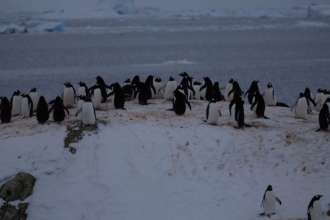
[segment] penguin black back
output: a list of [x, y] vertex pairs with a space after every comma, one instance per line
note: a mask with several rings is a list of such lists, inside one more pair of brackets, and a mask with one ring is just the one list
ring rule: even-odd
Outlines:
[[319, 116], [319, 125], [320, 127], [318, 131], [322, 130], [323, 131], [327, 131], [328, 129], [328, 127], [330, 123], [330, 118], [329, 107], [327, 103], [324, 103], [321, 110], [320, 109]]
[[1, 122], [4, 123], [9, 123], [11, 120], [11, 105], [7, 97], [3, 97], [1, 98], [0, 99], [0, 110]]
[[201, 92], [204, 89], [206, 89], [205, 97], [207, 101], [211, 101], [211, 100], [213, 96], [213, 84], [210, 78], [208, 77], [204, 77], [204, 84], [200, 89]]
[[37, 111], [36, 116], [39, 123], [42, 124], [46, 122], [47, 120], [48, 122], [49, 116], [48, 103], [47, 103], [45, 98], [43, 97], [45, 96], [41, 96], [39, 99], [37, 106]]
[[53, 111], [53, 118], [55, 122], [60, 122], [64, 120], [66, 111], [69, 116], [69, 112], [68, 109], [64, 107], [63, 100], [58, 96], [57, 96], [53, 103], [53, 104], [49, 112]]
[[173, 106], [174, 112], [178, 115], [183, 115], [185, 113], [186, 109], [186, 104], [188, 105], [191, 110], [191, 106], [188, 100], [187, 99], [186, 95], [178, 89], [177, 88], [174, 92], [174, 97], [175, 97], [173, 101]]
[[121, 87], [119, 83], [115, 83], [110, 86], [111, 88], [112, 86], [113, 93], [112, 91], [111, 95], [114, 94], [114, 107], [117, 109], [124, 109], [125, 101], [125, 96]]
[[259, 82], [255, 80], [253, 81], [252, 82], [249, 88], [246, 93], [247, 97], [248, 95], [248, 100], [249, 104], [252, 104], [253, 97], [257, 94], [255, 93], [260, 93], [258, 83]]
[[222, 94], [220, 90], [219, 83], [217, 82], [215, 82], [213, 86], [213, 97], [216, 101], [220, 101], [224, 100], [224, 96]]

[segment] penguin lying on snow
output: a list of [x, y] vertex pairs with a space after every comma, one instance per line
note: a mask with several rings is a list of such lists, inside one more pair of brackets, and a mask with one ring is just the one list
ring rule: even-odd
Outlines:
[[11, 120], [11, 106], [9, 101], [7, 97], [1, 97], [0, 100], [0, 114], [1, 122], [4, 123], [9, 123]]
[[206, 113], [206, 122], [211, 125], [216, 125], [218, 122], [219, 117], [222, 115], [221, 112], [220, 106], [217, 103], [216, 99], [212, 99], [207, 106]]
[[37, 106], [36, 114], [37, 120], [40, 124], [43, 124], [48, 121], [49, 117], [49, 113], [48, 104], [45, 99], [44, 96], [41, 96], [39, 99]]
[[93, 106], [92, 100], [88, 97], [81, 97], [82, 103], [78, 110], [76, 114], [84, 125], [95, 125], [96, 123], [96, 115], [95, 110]]
[[322, 218], [322, 212], [320, 202], [321, 197], [322, 199], [322, 195], [315, 195], [311, 200], [308, 206], [307, 211], [308, 220], [321, 220]]
[[62, 122], [65, 118], [65, 114], [66, 112], [68, 116], [69, 114], [69, 110], [64, 106], [63, 101], [58, 95], [55, 100], [54, 100], [49, 103], [53, 105], [52, 106], [49, 110], [49, 113], [53, 111], [53, 120], [56, 122]]
[[30, 96], [25, 94], [22, 94], [21, 107], [21, 115], [24, 117], [32, 117], [33, 115], [33, 102]]
[[273, 194], [273, 189], [271, 185], [269, 185], [266, 190], [263, 196], [262, 202], [261, 204], [264, 209], [264, 212], [259, 215], [262, 216], [266, 216], [270, 218], [271, 216], [276, 214], [276, 202], [280, 204], [281, 205], [282, 203], [280, 199]]

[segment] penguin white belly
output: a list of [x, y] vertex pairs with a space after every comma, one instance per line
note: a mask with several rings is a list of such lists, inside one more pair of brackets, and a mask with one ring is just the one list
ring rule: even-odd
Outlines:
[[194, 99], [199, 100], [201, 99], [201, 94], [199, 90], [200, 90], [200, 85], [194, 85], [193, 88], [195, 92], [195, 94]]
[[84, 102], [82, 105], [82, 110], [81, 119], [83, 123], [83, 124], [88, 125], [94, 125], [96, 122], [95, 114], [94, 110], [93, 103], [89, 102]]
[[174, 92], [177, 87], [177, 82], [175, 81], [169, 81], [166, 86], [165, 90], [164, 97], [166, 100], [170, 100], [173, 99], [174, 95]]
[[218, 121], [220, 114], [220, 107], [214, 103], [211, 103], [209, 106], [209, 113], [207, 121], [208, 124], [216, 125], [218, 122]]
[[321, 208], [320, 203], [319, 201], [315, 201], [312, 208], [310, 210], [311, 219], [314, 220], [322, 220], [322, 212]]
[[85, 97], [86, 96], [86, 92], [85, 87], [81, 87], [83, 86], [79, 87], [77, 92], [77, 96], [80, 96]]
[[276, 100], [274, 96], [273, 95], [273, 90], [272, 88], [268, 88], [268, 90], [267, 88], [264, 94], [264, 99], [266, 106], [275, 106], [277, 101]]
[[154, 85], [156, 92], [153, 96], [153, 97], [158, 98], [161, 96], [161, 90], [160, 92], [162, 85], [160, 82], [154, 82]]
[[233, 94], [232, 94], [228, 96], [229, 93], [232, 89], [232, 84], [230, 83], [229, 82], [226, 86], [225, 90], [225, 94], [224, 94], [226, 102], [227, 101], [232, 101], [233, 97]]
[[200, 99], [201, 99], [205, 100], [206, 98], [206, 88], [202, 89], [204, 90], [199, 91], [200, 93]]
[[306, 119], [307, 118], [307, 114], [308, 108], [306, 98], [300, 98], [297, 103], [295, 107], [295, 117], [298, 118]]
[[29, 117], [30, 115], [30, 110], [28, 98], [24, 98], [26, 97], [22, 98], [21, 103], [21, 115], [24, 117]]
[[65, 107], [73, 107], [74, 105], [74, 92], [73, 88], [64, 88], [63, 103]]
[[95, 109], [100, 109], [101, 107], [102, 97], [101, 90], [98, 88], [94, 90], [94, 93], [92, 98], [92, 102], [94, 106]]
[[82, 108], [84, 101], [80, 99], [79, 98], [77, 105], [77, 111], [81, 111], [79, 112], [81, 113], [77, 114], [77, 117], [80, 121], [82, 118]]
[[33, 105], [33, 111], [36, 111], [38, 102], [39, 100], [39, 94], [36, 92], [30, 92], [29, 95], [31, 98]]
[[22, 97], [20, 96], [15, 96], [13, 97], [12, 106], [12, 110], [11, 112], [12, 116], [15, 116], [20, 114], [21, 112], [21, 107]]
[[276, 213], [276, 199], [272, 192], [268, 192], [270, 191], [266, 192], [265, 198], [263, 202], [264, 212], [266, 215]]

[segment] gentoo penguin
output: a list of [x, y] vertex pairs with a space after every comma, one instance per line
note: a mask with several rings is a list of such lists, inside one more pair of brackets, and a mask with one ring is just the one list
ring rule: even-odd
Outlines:
[[7, 97], [1, 97], [0, 100], [0, 110], [1, 122], [4, 123], [9, 123], [11, 120], [11, 106], [9, 101]]
[[130, 79], [126, 79], [123, 83], [122, 86], [122, 90], [126, 101], [128, 101], [132, 99], [133, 98], [134, 90], [133, 92], [133, 87], [131, 83], [131, 80]]
[[280, 204], [281, 205], [282, 203], [280, 199], [273, 194], [273, 190], [271, 185], [269, 185], [265, 191], [264, 195], [263, 196], [262, 202], [262, 206], [264, 209], [264, 213], [260, 214], [263, 215], [264, 215], [270, 218], [271, 216], [276, 214], [276, 202]]
[[211, 101], [211, 100], [213, 96], [213, 84], [210, 78], [208, 77], [204, 77], [204, 84], [200, 89], [200, 91], [203, 91], [205, 88], [205, 98], [207, 101]]
[[163, 90], [162, 79], [158, 77], [156, 78], [155, 78], [153, 83], [154, 85], [154, 87], [156, 91], [155, 97], [158, 98], [160, 98], [162, 95], [162, 88]]
[[221, 110], [219, 105], [218, 104], [216, 99], [214, 98], [208, 103], [206, 111], [206, 120], [208, 124], [212, 125], [216, 125], [218, 122], [218, 120], [221, 115]]
[[[265, 116], [265, 108], [266, 110], [265, 102], [263, 96], [258, 92], [260, 91], [256, 91], [254, 95], [251, 99], [253, 100], [253, 103], [251, 105], [251, 110], [254, 110], [258, 118], [264, 118], [268, 119], [269, 118]], [[254, 108], [255, 107], [257, 108]]]
[[135, 98], [137, 97], [138, 89], [138, 84], [141, 82], [140, 79], [139, 75], [135, 75], [132, 80], [133, 93], [133, 97]]
[[222, 94], [220, 90], [219, 83], [220, 82], [215, 82], [213, 86], [213, 97], [216, 101], [220, 101], [224, 100], [224, 96]]
[[231, 116], [231, 110], [233, 105], [235, 105], [235, 113], [234, 117], [236, 122], [237, 122], [238, 126], [238, 128], [249, 127], [251, 126], [249, 124], [248, 126], [245, 122], [244, 104], [244, 102], [242, 98], [239, 94], [240, 93], [234, 93], [235, 95], [229, 106], [229, 111]]
[[94, 90], [92, 90], [92, 102], [94, 106], [95, 109], [100, 109], [101, 107], [103, 98], [102, 97], [102, 93], [100, 88], [94, 88]]
[[184, 94], [183, 90], [179, 89], [176, 89], [174, 92], [173, 108], [174, 112], [178, 115], [183, 115], [185, 113], [186, 109], [186, 103], [191, 111], [191, 106], [188, 100], [186, 95]]
[[300, 92], [299, 97], [294, 108], [295, 117], [298, 118], [307, 119], [308, 107], [307, 100], [303, 93], [301, 93]]
[[188, 73], [184, 72], [179, 74], [182, 78], [183, 77], [179, 85], [181, 89], [182, 89], [184, 93], [187, 97], [189, 99], [193, 97], [195, 93], [194, 89], [192, 85], [192, 77], [189, 76]]
[[308, 220], [321, 220], [322, 218], [322, 211], [321, 207], [320, 200], [322, 196], [323, 195], [315, 195], [311, 200], [308, 206], [307, 211]]
[[82, 104], [78, 110], [76, 114], [84, 125], [95, 125], [96, 123], [96, 115], [94, 107], [92, 102], [90, 98], [88, 96], [86, 97], [82, 97]]
[[64, 88], [63, 99], [63, 103], [65, 107], [70, 108], [74, 106], [75, 102], [76, 92], [72, 84], [68, 82], [64, 83]]
[[36, 111], [38, 102], [39, 100], [39, 95], [36, 88], [32, 88], [29, 93], [30, 98], [31, 97], [33, 104], [33, 111]]
[[22, 98], [21, 94], [19, 90], [18, 90], [14, 92], [11, 99], [11, 115], [14, 116], [19, 115], [21, 112], [21, 104]]
[[231, 98], [232, 101], [235, 97], [239, 96], [242, 96], [243, 94], [243, 92], [241, 88], [240, 87], [239, 83], [237, 81], [233, 81], [232, 84], [232, 88], [227, 95], [227, 96]]
[[99, 89], [101, 93], [102, 98], [101, 103], [105, 103], [107, 100], [108, 96], [107, 89], [111, 89], [110, 86], [107, 85], [104, 80], [101, 76], [97, 76], [96, 79], [96, 84], [93, 86], [89, 88], [89, 91], [95, 95], [95, 91], [93, 90]]
[[41, 96], [37, 104], [36, 116], [39, 123], [42, 124], [43, 124], [48, 121], [49, 117], [49, 113], [48, 104], [44, 96]]
[[311, 102], [314, 106], [315, 108], [316, 104], [315, 102], [312, 98], [311, 92], [309, 88], [305, 88], [304, 95], [306, 99], [308, 108], [308, 113], [309, 115], [312, 111]]
[[112, 88], [112, 93], [111, 91], [110, 95], [114, 95], [114, 105], [115, 109], [125, 109], [124, 104], [125, 106], [125, 96], [121, 87], [119, 83], [115, 83], [109, 86]]
[[173, 100], [174, 96], [174, 91], [177, 89], [178, 85], [178, 84], [173, 77], [169, 77], [169, 79], [167, 83], [166, 84], [164, 95], [164, 99], [169, 100]]
[[[193, 84], [193, 88], [195, 92], [195, 96], [194, 94], [193, 99], [200, 100], [202, 96], [201, 91], [200, 93], [200, 89], [202, 85], [202, 83], [198, 81], [194, 81]], [[205, 98], [205, 93], [204, 96]], [[203, 91], [205, 91], [204, 89]]]
[[[326, 101], [323, 105], [323, 106], [319, 113], [319, 124], [320, 128], [316, 131], [327, 131], [330, 123], [330, 118], [329, 107]], [[330, 99], [329, 100], [330, 102]]]
[[79, 86], [77, 92], [76, 96], [77, 95], [79, 97], [81, 97], [90, 96], [88, 91], [89, 91], [87, 86], [86, 83], [82, 82], [79, 82]]
[[154, 86], [154, 77], [151, 75], [149, 75], [145, 81], [145, 84], [147, 91], [146, 90], [147, 99], [149, 99], [153, 98], [156, 93], [156, 90]]
[[232, 91], [233, 85], [234, 80], [231, 78], [228, 82], [226, 86], [224, 94], [226, 102], [227, 101], [232, 101], [233, 97], [233, 94], [230, 95], [228, 94]]
[[245, 96], [247, 95], [248, 99], [248, 103], [251, 105], [253, 101], [253, 97], [254, 97], [256, 93], [260, 93], [258, 83], [259, 82], [255, 80], [253, 81], [252, 82], [248, 90], [246, 91]]
[[138, 82], [136, 86], [137, 86], [137, 91], [136, 95], [138, 96], [138, 101], [140, 105], [146, 105], [148, 104], [148, 100], [150, 96], [150, 87], [146, 86], [146, 84], [142, 82]]
[[30, 96], [26, 94], [22, 94], [21, 107], [21, 115], [24, 117], [32, 117], [33, 115], [33, 102]]
[[66, 112], [69, 116], [69, 110], [64, 106], [63, 101], [58, 95], [56, 98], [56, 99], [51, 102], [52, 106], [49, 110], [49, 113], [53, 111], [53, 120], [56, 122], [62, 122], [65, 118], [65, 114]]
[[269, 82], [267, 85], [267, 87], [264, 93], [264, 97], [265, 103], [267, 106], [275, 106], [277, 102], [276, 97], [275, 99], [274, 89], [271, 83]]

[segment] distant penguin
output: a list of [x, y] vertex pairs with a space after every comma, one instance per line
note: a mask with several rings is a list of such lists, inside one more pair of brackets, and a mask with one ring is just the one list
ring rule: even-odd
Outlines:
[[308, 220], [321, 220], [322, 218], [322, 211], [321, 207], [320, 200], [322, 197], [322, 195], [315, 195], [311, 200], [308, 206], [307, 211]]
[[147, 91], [146, 89], [146, 95], [147, 99], [149, 99], [153, 98], [156, 94], [156, 90], [154, 86], [154, 76], [150, 75], [149, 75], [145, 81], [145, 83], [144, 83], [146, 87]]
[[124, 104], [125, 106], [125, 96], [121, 87], [119, 83], [115, 83], [109, 86], [112, 88], [112, 93], [111, 91], [110, 95], [114, 95], [114, 105], [115, 109], [125, 109]]
[[233, 94], [229, 95], [229, 94], [232, 90], [233, 88], [233, 84], [234, 80], [231, 78], [228, 82], [226, 86], [224, 94], [226, 102], [227, 101], [232, 101], [233, 97]]
[[48, 121], [49, 117], [49, 113], [48, 104], [44, 96], [41, 96], [37, 104], [37, 108], [36, 113], [37, 121], [41, 124], [43, 124]]
[[279, 203], [280, 206], [282, 203], [280, 199], [274, 195], [272, 186], [270, 184], [265, 191], [265, 192], [263, 196], [262, 202], [262, 206], [264, 209], [264, 213], [263, 213], [260, 215], [264, 215], [270, 218], [271, 216], [276, 214], [276, 202]]
[[264, 93], [264, 97], [265, 103], [267, 106], [275, 106], [277, 102], [276, 97], [275, 99], [274, 89], [271, 83], [269, 82], [267, 85], [267, 87]]
[[233, 105], [235, 105], [235, 111], [234, 118], [237, 123], [238, 127], [239, 128], [248, 127], [250, 126], [245, 123], [244, 103], [244, 102], [242, 98], [238, 93], [234, 93], [235, 95], [229, 106], [229, 111], [231, 116], [231, 110]]
[[156, 78], [155, 78], [153, 83], [154, 85], [155, 91], [156, 89], [156, 94], [154, 95], [156, 98], [160, 98], [162, 95], [162, 90], [163, 88], [162, 79], [158, 77]]
[[[254, 110], [258, 118], [264, 118], [268, 119], [269, 118], [265, 116], [265, 110], [266, 108], [264, 99], [262, 95], [261, 95], [257, 90], [255, 94], [252, 98], [253, 102], [251, 106], [251, 110]], [[253, 108], [256, 107], [255, 109]]]
[[66, 112], [69, 116], [69, 110], [64, 106], [63, 101], [58, 95], [55, 100], [51, 102], [52, 106], [49, 110], [49, 114], [51, 112], [53, 112], [53, 120], [56, 122], [62, 122], [65, 118], [65, 114]]
[[329, 107], [327, 103], [324, 103], [322, 108], [319, 113], [319, 124], [320, 128], [316, 131], [327, 131], [330, 123], [330, 118]]
[[36, 88], [32, 88], [29, 93], [30, 98], [31, 97], [33, 104], [33, 111], [36, 111], [38, 102], [39, 100], [39, 95]]
[[187, 104], [191, 111], [191, 106], [187, 98], [187, 97], [182, 90], [176, 89], [174, 92], [173, 108], [174, 112], [178, 115], [183, 115], [185, 113], [186, 109], [186, 104]]
[[94, 107], [92, 102], [90, 98], [88, 97], [83, 97], [82, 99], [82, 103], [76, 114], [77, 116], [78, 114], [79, 118], [84, 125], [95, 125], [96, 123], [96, 115]]
[[303, 93], [300, 93], [299, 97], [294, 108], [295, 117], [298, 118], [307, 119], [308, 107], [308, 106], [306, 98]]
[[122, 87], [122, 91], [124, 95], [126, 101], [128, 101], [132, 99], [134, 94], [134, 90], [130, 79], [127, 79], [123, 82]]
[[89, 94], [89, 92], [88, 88], [86, 84], [87, 83], [82, 82], [79, 82], [79, 86], [77, 92], [76, 96], [77, 95], [79, 97], [91, 96]]
[[[195, 92], [195, 96], [194, 94], [193, 99], [200, 100], [202, 96], [202, 94], [200, 90], [200, 89], [202, 85], [202, 83], [198, 81], [194, 81], [193, 83], [193, 87]], [[205, 98], [205, 93], [204, 96]], [[203, 91], [205, 91], [204, 89]]]
[[[107, 85], [104, 80], [101, 76], [97, 76], [96, 79], [96, 84], [93, 86], [89, 88], [89, 92], [94, 93], [95, 96], [95, 91], [93, 90], [99, 89], [101, 93], [101, 97], [102, 97], [101, 103], [105, 103], [107, 101], [108, 95], [107, 89], [111, 89], [110, 86]], [[94, 104], [94, 101], [93, 102]]]
[[20, 114], [21, 112], [21, 104], [22, 98], [21, 94], [19, 90], [18, 90], [14, 92], [11, 99], [11, 114], [12, 116], [16, 116]]
[[224, 96], [222, 94], [220, 90], [219, 83], [220, 82], [215, 82], [213, 86], [213, 98], [217, 101], [222, 101], [224, 100]]
[[30, 96], [25, 94], [22, 94], [21, 107], [21, 115], [24, 117], [32, 117], [33, 115], [33, 102]]
[[138, 101], [140, 105], [148, 105], [148, 100], [150, 97], [150, 87], [145, 84], [146, 83], [140, 82], [136, 84], [137, 88], [137, 92], [136, 94], [138, 97]]
[[304, 95], [306, 99], [308, 108], [307, 113], [308, 111], [308, 114], [312, 113], [312, 109], [311, 102], [315, 108], [316, 104], [312, 97], [312, 96], [311, 92], [309, 88], [305, 88]]
[[188, 73], [184, 72], [179, 74], [182, 78], [183, 77], [179, 85], [182, 90], [187, 97], [189, 99], [190, 99], [194, 96], [195, 92], [195, 91], [192, 85], [192, 77], [189, 76]]
[[205, 98], [207, 101], [211, 101], [211, 100], [213, 96], [213, 84], [210, 78], [208, 77], [204, 77], [204, 84], [200, 89], [200, 91], [203, 91], [205, 88]]
[[170, 77], [167, 83], [166, 84], [164, 95], [164, 99], [169, 100], [173, 100], [174, 96], [174, 91], [177, 89], [178, 85], [178, 84], [173, 77]]
[[253, 100], [253, 96], [254, 97], [256, 93], [260, 93], [259, 87], [258, 85], [258, 81], [254, 80], [254, 82], [253, 80], [249, 88], [246, 92], [245, 95], [247, 95], [248, 99], [248, 103], [251, 104], [252, 104]]
[[141, 81], [139, 75], [135, 75], [132, 80], [132, 84], [131, 82], [133, 89], [133, 94], [134, 100], [137, 96], [138, 90], [138, 86]]
[[63, 103], [65, 107], [70, 108], [74, 106], [75, 102], [76, 92], [72, 84], [68, 82], [64, 83], [64, 88], [63, 99]]
[[208, 124], [212, 125], [216, 125], [218, 122], [218, 120], [221, 115], [221, 110], [219, 105], [216, 100], [216, 99], [213, 98], [208, 104], [207, 106], [206, 113], [206, 120]]
[[7, 97], [4, 97], [0, 98], [0, 110], [1, 122], [4, 123], [9, 123], [11, 120], [11, 106], [9, 101]]
[[242, 96], [243, 94], [243, 92], [238, 82], [237, 81], [233, 81], [232, 84], [232, 88], [227, 95], [227, 96], [231, 98], [231, 100], [234, 100], [235, 96], [237, 98], [238, 96]]
[[92, 102], [93, 104], [95, 109], [100, 109], [102, 104], [102, 93], [100, 88], [95, 88], [92, 92]]

